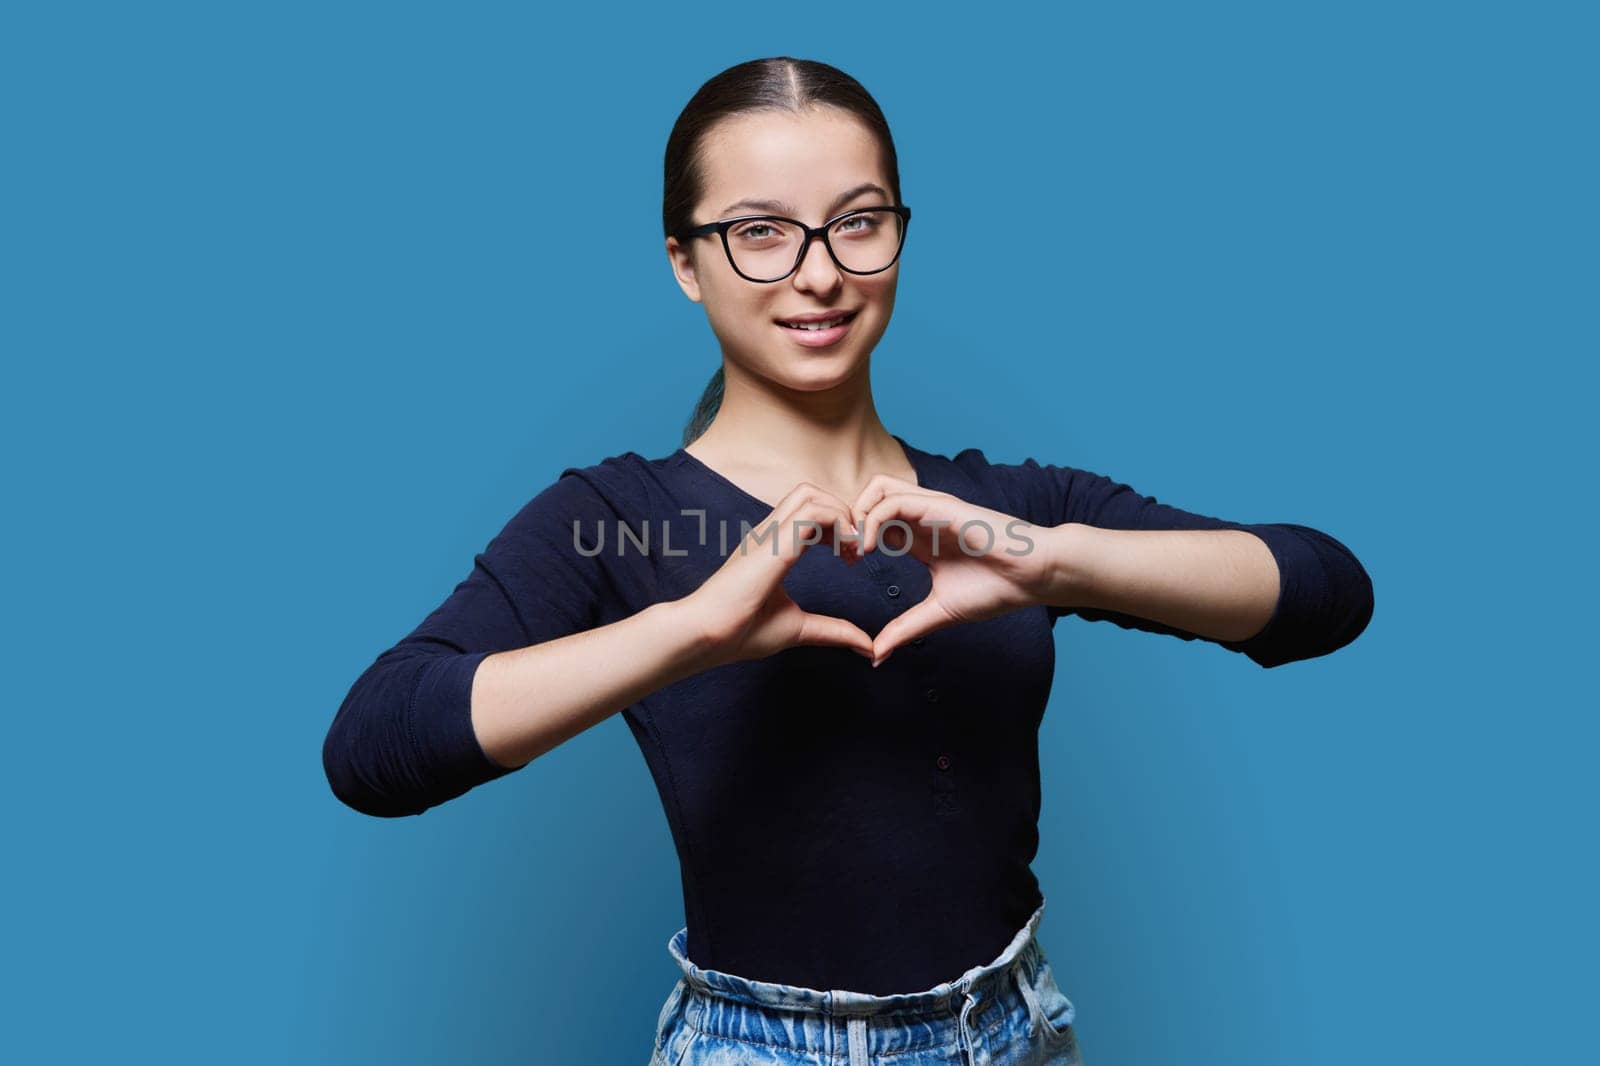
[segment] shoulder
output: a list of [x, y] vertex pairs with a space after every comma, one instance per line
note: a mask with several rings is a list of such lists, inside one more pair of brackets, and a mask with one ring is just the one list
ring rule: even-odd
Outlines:
[[564, 513], [573, 518], [592, 517], [598, 512], [625, 519], [651, 515], [659, 510], [674, 463], [674, 455], [651, 458], [630, 450], [608, 456], [588, 464], [573, 464], [562, 468], [554, 480], [538, 491], [525, 509], [537, 514]]
[[924, 453], [936, 475], [933, 486], [972, 502], [1011, 514], [1036, 525], [1055, 526], [1065, 521], [1067, 499], [1074, 487], [1098, 476], [1075, 467], [1054, 463], [1042, 463], [1031, 455], [1016, 461], [1001, 461], [975, 446], [961, 449], [950, 456], [934, 453]]
[[564, 594], [570, 602], [594, 600], [603, 620], [619, 609], [637, 609], [636, 597], [650, 595], [655, 585], [650, 570], [652, 556], [599, 549], [598, 545], [617, 543], [615, 529], [624, 524], [634, 528], [657, 517], [664, 460], [653, 460], [630, 450], [586, 463], [574, 463], [561, 468], [553, 480], [540, 485], [497, 534], [481, 556], [517, 597], [529, 601]]

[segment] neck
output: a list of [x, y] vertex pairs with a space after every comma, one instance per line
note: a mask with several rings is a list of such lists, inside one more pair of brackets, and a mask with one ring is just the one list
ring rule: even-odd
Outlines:
[[724, 397], [710, 426], [685, 449], [720, 471], [742, 473], [747, 479], [790, 486], [804, 480], [826, 488], [839, 485], [845, 491], [857, 490], [877, 472], [903, 475], [907, 457], [879, 418], [872, 397], [866, 364], [857, 374], [829, 389], [814, 391], [787, 389], [742, 371], [734, 362], [724, 361]]

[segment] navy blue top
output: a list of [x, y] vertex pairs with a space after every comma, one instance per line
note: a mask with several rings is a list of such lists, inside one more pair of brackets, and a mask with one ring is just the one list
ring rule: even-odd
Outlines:
[[[689, 956], [700, 966], [763, 981], [881, 995], [924, 990], [996, 957], [1043, 899], [1033, 873], [1041, 795], [1036, 736], [1053, 683], [1055, 620], [1066, 613], [1191, 640], [1207, 638], [1116, 612], [1038, 606], [939, 630], [900, 648], [876, 670], [854, 650], [807, 646], [706, 670], [654, 692], [622, 711], [659, 790], [680, 862]], [[514, 515], [444, 602], [358, 676], [336, 714], [322, 752], [335, 796], [357, 811], [383, 818], [418, 814], [510, 772], [485, 756], [469, 721], [472, 675], [485, 656], [611, 623], [696, 590], [772, 509], [680, 448], [662, 459], [627, 452], [586, 467], [569, 467]], [[1116, 529], [1244, 529], [1262, 538], [1276, 558], [1282, 580], [1277, 605], [1265, 628], [1247, 641], [1214, 642], [1267, 668], [1330, 653], [1358, 637], [1373, 613], [1373, 585], [1355, 555], [1331, 536], [1299, 524], [1238, 524], [1176, 509], [1099, 474], [1059, 465], [992, 463], [975, 447], [949, 457], [919, 450], [896, 436], [923, 485], [1047, 528], [1071, 522]], [[823, 545], [798, 557], [782, 584], [801, 609], [848, 618], [870, 635], [928, 594], [931, 575], [913, 555], [875, 551], [853, 567]]]

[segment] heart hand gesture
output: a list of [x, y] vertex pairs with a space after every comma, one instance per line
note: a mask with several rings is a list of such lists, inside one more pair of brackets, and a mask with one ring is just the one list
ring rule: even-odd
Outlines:
[[905, 550], [929, 567], [932, 585], [928, 597], [885, 625], [872, 643], [874, 667], [882, 662], [898, 645], [950, 624], [978, 621], [1041, 602], [1041, 593], [1051, 579], [1047, 554], [1039, 540], [1047, 531], [1012, 516], [888, 475], [877, 475], [869, 482], [851, 509], [851, 517], [861, 531], [861, 554], [885, 545]]
[[711, 662], [718, 664], [762, 658], [797, 645], [830, 645], [848, 648], [870, 659], [873, 652], [873, 638], [847, 619], [805, 611], [794, 602], [780, 583], [807, 547], [837, 544], [839, 553], [852, 562], [858, 557], [855, 525], [846, 503], [815, 485], [803, 481], [789, 492], [700, 587], [687, 598], [701, 626]]

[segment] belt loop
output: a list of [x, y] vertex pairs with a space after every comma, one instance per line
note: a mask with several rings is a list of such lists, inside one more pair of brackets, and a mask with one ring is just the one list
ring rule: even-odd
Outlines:
[[849, 1056], [848, 1060], [849, 1066], [870, 1066], [868, 1051], [867, 1028], [868, 1023], [866, 1016], [852, 1015], [847, 1017], [847, 1029]]

